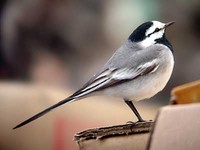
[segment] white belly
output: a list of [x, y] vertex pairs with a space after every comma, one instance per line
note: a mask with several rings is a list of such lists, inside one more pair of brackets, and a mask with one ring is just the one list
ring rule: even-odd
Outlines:
[[137, 78], [127, 82], [125, 82], [119, 85], [114, 86], [114, 87], [103, 90], [103, 94], [115, 96], [124, 98], [128, 98], [134, 101], [137, 101], [149, 98], [153, 96], [163, 89], [166, 85], [169, 80], [170, 76], [171, 76], [174, 64], [174, 60], [171, 52], [170, 50], [167, 54], [168, 56], [166, 57], [166, 54], [164, 54], [165, 58], [162, 59], [163, 61], [159, 66], [157, 70], [154, 72], [147, 75], [141, 76]]

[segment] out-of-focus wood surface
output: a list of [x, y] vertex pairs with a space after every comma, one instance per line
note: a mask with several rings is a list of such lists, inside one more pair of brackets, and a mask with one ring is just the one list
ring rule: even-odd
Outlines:
[[[43, 86], [30, 83], [10, 82], [0, 82], [0, 149], [5, 150], [13, 150], [11, 149], [20, 150], [59, 150], [63, 149], [76, 150], [78, 145], [73, 140], [74, 134], [85, 129], [100, 126], [108, 126], [116, 124], [123, 124], [129, 121], [135, 121], [137, 120], [132, 112], [124, 102], [117, 99], [113, 99], [109, 97], [92, 97], [62, 106], [29, 124], [21, 128], [14, 130], [12, 128], [21, 122], [35, 114], [65, 98], [73, 93], [67, 89], [59, 89], [59, 88]], [[137, 107], [144, 118], [148, 120], [152, 119], [153, 120], [159, 107], [139, 105], [139, 107], [137, 102]]]
[[198, 81], [193, 82], [178, 86], [174, 88], [173, 89], [171, 93], [171, 103], [174, 104], [186, 104], [200, 102], [200, 80]]

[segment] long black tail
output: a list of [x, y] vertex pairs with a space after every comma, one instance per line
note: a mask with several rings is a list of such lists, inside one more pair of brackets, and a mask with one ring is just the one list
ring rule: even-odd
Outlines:
[[71, 96], [72, 97], [69, 97], [65, 99], [50, 107], [44, 110], [28, 119], [18, 125], [13, 128], [14, 129], [21, 127], [37, 119], [38, 118], [39, 118], [47, 113], [61, 105], [62, 105], [69, 102], [73, 100], [75, 100], [75, 98]]

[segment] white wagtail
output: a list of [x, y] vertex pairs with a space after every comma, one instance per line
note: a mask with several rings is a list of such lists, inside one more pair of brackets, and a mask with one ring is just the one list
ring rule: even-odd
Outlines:
[[170, 22], [165, 24], [157, 21], [150, 21], [145, 23], [144, 23], [135, 29], [128, 39], [113, 55], [103, 67], [99, 70], [97, 74], [92, 77], [86, 84], [72, 95], [67, 98], [44, 110], [23, 122], [12, 129], [18, 128], [42, 116], [57, 107], [64, 104], [82, 99], [92, 95], [99, 95], [99, 94], [115, 96], [122, 98], [126, 103], [130, 107], [137, 117], [139, 122], [143, 122], [144, 121], [131, 101], [136, 101], [143, 100], [149, 98], [153, 96], [163, 89], [167, 83], [171, 75], [173, 69], [174, 63], [173, 51], [171, 45], [165, 36], [165, 29], [169, 26], [175, 22]]

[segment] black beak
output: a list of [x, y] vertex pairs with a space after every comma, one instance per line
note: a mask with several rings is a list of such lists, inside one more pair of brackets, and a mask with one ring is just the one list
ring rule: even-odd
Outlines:
[[176, 22], [174, 21], [170, 22], [165, 24], [165, 28], [169, 27], [170, 26]]

